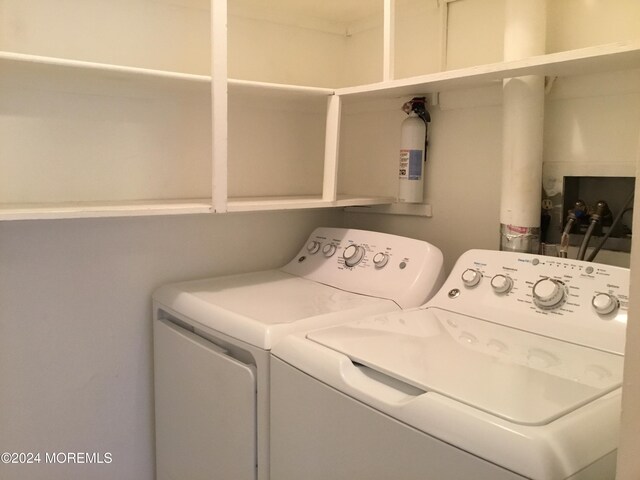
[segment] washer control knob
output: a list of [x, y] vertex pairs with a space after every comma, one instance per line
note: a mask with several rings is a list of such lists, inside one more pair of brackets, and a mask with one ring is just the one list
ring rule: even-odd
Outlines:
[[361, 262], [364, 257], [365, 249], [361, 246], [352, 244], [345, 248], [343, 255], [344, 260], [346, 266], [351, 267], [356, 265]]
[[496, 293], [501, 294], [509, 292], [513, 286], [513, 280], [509, 276], [501, 274], [497, 274], [492, 278], [491, 282], [491, 286]]
[[381, 252], [378, 252], [373, 258], [373, 262], [376, 268], [382, 268], [387, 265], [389, 259], [389, 255], [385, 253]]
[[615, 312], [619, 307], [619, 302], [617, 298], [613, 295], [605, 293], [595, 293], [592, 299], [592, 305], [594, 309], [598, 314], [605, 315]]
[[532, 288], [533, 299], [535, 304], [540, 308], [549, 309], [559, 306], [564, 300], [566, 296], [566, 291], [563, 283], [557, 280], [549, 278], [542, 278], [535, 283]]
[[307, 250], [310, 254], [314, 254], [318, 252], [320, 248], [321, 244], [320, 242], [311, 240], [306, 246]]
[[461, 276], [463, 283], [466, 287], [474, 287], [479, 284], [482, 278], [482, 274], [478, 270], [469, 268], [464, 271]]
[[322, 251], [324, 256], [328, 258], [333, 256], [338, 248], [333, 244], [327, 244], [323, 247]]

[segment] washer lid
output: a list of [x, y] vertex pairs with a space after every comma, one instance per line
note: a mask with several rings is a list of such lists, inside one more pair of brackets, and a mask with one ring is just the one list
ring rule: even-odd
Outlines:
[[623, 357], [522, 331], [475, 318], [435, 308], [429, 308], [373, 317], [339, 326], [315, 331], [306, 335], [308, 339], [344, 354], [353, 361], [426, 391], [432, 391], [515, 423], [526, 425], [541, 425], [546, 424], [619, 387], [622, 381]]

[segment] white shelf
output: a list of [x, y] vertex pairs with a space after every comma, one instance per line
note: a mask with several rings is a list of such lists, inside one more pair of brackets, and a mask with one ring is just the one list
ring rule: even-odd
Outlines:
[[[507, 78], [529, 75], [566, 76], [640, 68], [640, 41], [611, 44], [486, 65], [352, 87], [334, 89], [228, 78], [227, 1], [165, 0], [170, 4], [195, 10], [211, 10], [211, 16], [196, 12], [200, 22], [211, 18], [210, 30], [217, 40], [207, 46], [209, 35], [202, 37], [196, 62], [163, 62], [162, 48], [152, 65], [206, 72], [211, 66], [211, 76], [0, 51], [0, 89], [27, 114], [10, 117], [4, 132], [20, 129], [7, 158], [7, 165], [16, 165], [15, 186], [31, 186], [34, 192], [5, 192], [7, 202], [52, 199], [50, 204], [0, 204], [0, 220], [79, 218], [350, 207], [362, 212], [431, 216], [430, 205], [396, 205], [393, 198], [337, 195], [341, 168], [339, 154], [343, 103], [418, 95], [495, 84]], [[278, 0], [270, 8], [259, 11], [273, 21], [273, 8], [284, 13], [286, 21], [312, 18], [315, 26], [331, 24], [330, 32], [368, 32], [374, 15], [377, 26], [381, 15], [386, 29], [391, 28], [395, 2], [377, 2], [377, 7], [357, 1], [320, 6], [290, 0]], [[354, 82], [334, 81], [333, 77], [319, 78], [318, 72], [328, 72], [334, 63], [323, 64], [306, 49], [304, 59], [318, 65], [310, 77], [266, 75], [257, 78], [341, 85], [392, 77], [392, 32], [385, 32], [383, 42], [383, 75], [368, 75]], [[176, 197], [206, 197], [210, 192], [212, 198], [201, 200], [114, 201], [59, 203], [58, 199]], [[241, 56], [259, 69], [280, 69], [281, 63], [251, 56]], [[111, 187], [120, 185], [120, 177], [100, 174], [125, 171], [132, 187], [118, 194]], [[259, 2], [249, 1], [240, 14], [251, 13], [249, 21], [235, 27], [249, 27]], [[356, 178], [346, 191], [378, 194], [362, 188], [367, 180]], [[123, 63], [146, 64], [143, 57], [123, 54]], [[229, 198], [229, 190], [237, 195], [274, 193], [268, 197]], [[182, 19], [183, 30], [195, 29], [196, 20]], [[281, 66], [293, 72], [305, 71], [295, 62]], [[244, 108], [251, 109], [252, 129], [247, 129]], [[314, 34], [305, 46], [313, 46], [326, 32]], [[275, 47], [257, 34], [256, 40], [268, 50]], [[290, 46], [291, 38], [281, 34], [281, 49]], [[161, 30], [159, 37], [172, 42], [173, 37]], [[250, 78], [253, 68], [236, 70]], [[310, 193], [318, 195], [278, 196], [287, 193]], [[322, 52], [334, 53], [332, 40]], [[71, 48], [60, 55], [81, 55]], [[372, 65], [354, 49], [354, 57]], [[91, 55], [113, 62], [111, 55]], [[48, 170], [59, 159], [62, 168]], [[34, 47], [18, 43], [16, 50]], [[301, 186], [294, 183], [299, 179], [310, 180]], [[186, 44], [176, 50], [180, 59]], [[28, 148], [33, 137], [38, 148]], [[338, 15], [325, 18], [317, 12]], [[42, 122], [22, 121], [38, 117]], [[310, 163], [301, 167], [300, 158]], [[37, 95], [27, 88], [35, 86]], [[169, 183], [175, 190], [165, 191]]]
[[568, 76], [640, 68], [640, 42], [622, 42], [612, 44], [542, 55], [520, 60], [483, 65], [431, 74], [355, 87], [337, 89], [336, 94], [341, 96], [344, 100], [410, 96], [466, 88], [487, 86], [508, 78], [530, 75], [555, 76]]
[[359, 206], [363, 206], [384, 205], [393, 203], [395, 199], [391, 197], [371, 197], [363, 196], [347, 195], [339, 194], [334, 202], [331, 202], [333, 206], [340, 207]]
[[227, 204], [227, 212], [237, 212], [260, 211], [299, 209], [324, 208], [331, 206], [329, 202], [323, 201], [321, 197], [317, 196], [276, 197], [248, 197], [230, 198]]
[[158, 200], [119, 202], [90, 202], [47, 204], [6, 204], [0, 205], [0, 220], [28, 220], [84, 218], [120, 217], [208, 213], [212, 211], [211, 201], [206, 199], [186, 199], [184, 200]]
[[383, 197], [369, 197], [339, 196], [336, 201], [324, 200], [319, 196], [305, 196], [277, 197], [273, 197], [256, 197], [236, 198], [230, 199], [227, 205], [227, 212], [267, 211], [272, 210], [304, 209], [342, 207], [360, 205], [378, 205], [391, 203], [394, 199]]
[[261, 82], [235, 79], [228, 79], [228, 89], [230, 93], [245, 94], [258, 94], [274, 98], [289, 97], [327, 97], [334, 94], [334, 90], [332, 89], [313, 87]]
[[210, 76], [123, 66], [32, 55], [0, 51], [0, 69], [5, 78], [13, 78], [31, 83], [36, 82], [47, 87], [63, 86], [67, 90], [84, 90], [88, 88], [103, 88], [106, 84], [108, 88], [116, 88], [124, 86], [130, 86], [147, 88], [151, 87], [165, 89], [187, 89], [205, 92], [209, 92], [211, 80]]
[[411, 216], [415, 216], [431, 218], [433, 215], [432, 210], [432, 206], [428, 204], [393, 203], [388, 205], [354, 206], [346, 207], [346, 212], [359, 213], [364, 213], [385, 214]]

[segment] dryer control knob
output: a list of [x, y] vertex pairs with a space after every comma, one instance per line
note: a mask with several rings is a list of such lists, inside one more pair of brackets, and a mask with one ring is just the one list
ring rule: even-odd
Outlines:
[[466, 287], [473, 287], [479, 284], [482, 278], [482, 274], [478, 270], [469, 268], [464, 271], [461, 276], [463, 283]]
[[352, 244], [345, 248], [343, 255], [344, 260], [346, 266], [351, 267], [356, 265], [361, 262], [364, 257], [365, 249], [361, 246]]
[[373, 262], [376, 268], [382, 268], [386, 265], [387, 265], [389, 259], [389, 255], [385, 253], [381, 252], [378, 252], [373, 258]]
[[307, 244], [306, 248], [310, 254], [314, 254], [318, 252], [320, 248], [321, 244], [320, 242], [316, 241], [311, 241]]
[[509, 276], [501, 274], [497, 274], [492, 278], [491, 282], [491, 286], [496, 293], [500, 294], [509, 292], [513, 286], [513, 280]]
[[598, 314], [605, 315], [615, 312], [619, 307], [619, 302], [617, 298], [613, 295], [605, 293], [595, 293], [592, 299], [592, 305], [594, 309]]
[[566, 296], [566, 292], [564, 284], [558, 280], [547, 278], [542, 278], [535, 283], [532, 288], [533, 299], [535, 304], [540, 308], [549, 309], [559, 306], [564, 300]]
[[325, 257], [329, 258], [330, 257], [334, 255], [337, 249], [337, 247], [333, 244], [327, 244], [323, 247], [322, 251]]

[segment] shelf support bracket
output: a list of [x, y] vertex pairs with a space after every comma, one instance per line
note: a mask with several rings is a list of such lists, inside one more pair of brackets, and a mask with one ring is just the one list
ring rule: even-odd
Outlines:
[[324, 156], [324, 169], [323, 190], [322, 199], [326, 202], [335, 202], [337, 198], [338, 164], [339, 150], [340, 119], [341, 115], [341, 97], [335, 94], [328, 97], [326, 124], [325, 149]]
[[383, 59], [383, 81], [390, 81], [394, 79], [395, 72], [394, 71], [395, 27], [395, 0], [384, 0], [384, 10]]
[[[228, 105], [227, 98], [228, 94], [227, 77], [227, 6], [226, 0], [213, 0], [211, 5], [212, 42], [211, 63], [211, 77], [212, 127], [213, 131], [212, 138], [212, 207], [214, 212], [227, 212], [228, 184], [227, 180], [228, 140]], [[213, 36], [213, 32], [222, 32], [225, 34]]]

